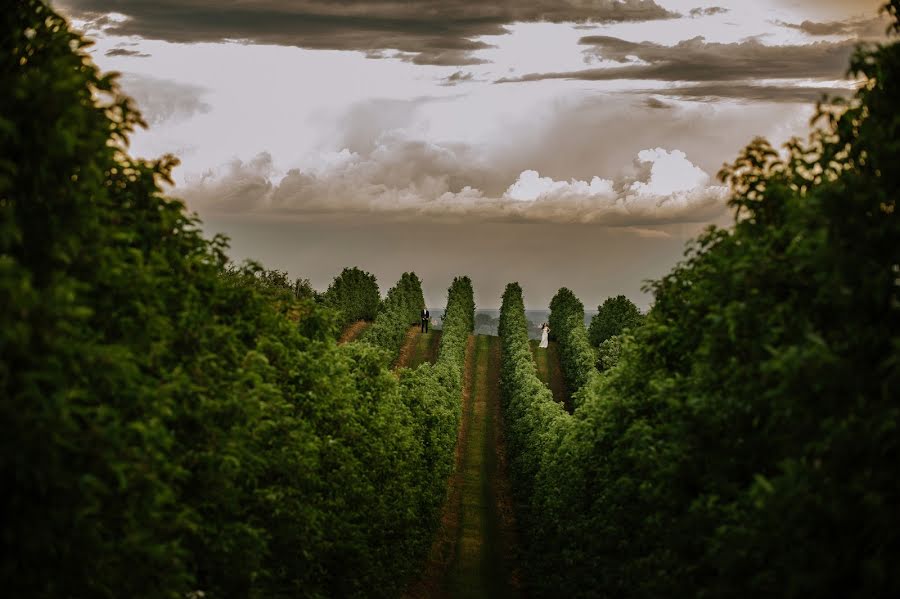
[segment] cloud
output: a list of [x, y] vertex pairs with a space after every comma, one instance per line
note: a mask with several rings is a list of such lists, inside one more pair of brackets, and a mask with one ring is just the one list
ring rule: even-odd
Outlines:
[[669, 47], [651, 42], [632, 42], [609, 36], [589, 36], [581, 38], [581, 43], [590, 46], [586, 53], [597, 58], [625, 65], [566, 72], [529, 74], [521, 77], [499, 79], [497, 83], [538, 81], [547, 79], [610, 80], [622, 79], [676, 81], [743, 81], [756, 79], [841, 78], [846, 72], [849, 59], [856, 46], [855, 41], [821, 42], [806, 45], [780, 46], [765, 45], [754, 38], [737, 43], [720, 43], [708, 42], [702, 37], [696, 37]]
[[474, 77], [473, 73], [469, 72], [457, 71], [452, 74], [443, 80], [442, 85], [447, 86], [453, 86], [457, 85], [461, 83], [472, 81]]
[[219, 169], [206, 171], [200, 178], [188, 182], [189, 195], [192, 203], [199, 206], [215, 206], [219, 213], [231, 213], [248, 211], [260, 206], [271, 192], [273, 188], [270, 178], [273, 171], [273, 162], [270, 153], [263, 152], [247, 163], [235, 159]]
[[142, 58], [149, 57], [152, 55], [135, 50], [130, 50], [123, 48], [115, 48], [109, 50], [105, 52], [105, 56], [110, 57], [135, 57]]
[[[635, 93], [649, 93], [690, 100], [733, 99], [764, 102], [810, 104], [826, 99], [837, 97], [848, 98], [853, 94], [853, 90], [841, 88], [809, 86], [773, 85], [758, 85], [734, 83], [714, 83], [650, 90], [640, 90]], [[655, 107], [651, 102], [659, 102], [664, 107], [669, 106], [652, 98], [645, 100], [645, 105]]]
[[890, 21], [883, 18], [852, 18], [847, 20], [820, 22], [805, 20], [798, 24], [781, 21], [772, 21], [776, 25], [797, 30], [812, 36], [852, 36], [862, 39], [871, 39], [884, 37]]
[[463, 145], [442, 145], [388, 136], [372, 152], [362, 154], [344, 150], [323, 156], [319, 163], [303, 169], [292, 169], [276, 183], [270, 156], [265, 153], [248, 162], [234, 161], [187, 183], [179, 192], [192, 208], [207, 214], [248, 213], [305, 217], [333, 215], [409, 220], [421, 218], [456, 221], [590, 223], [617, 226], [636, 226], [678, 222], [701, 222], [722, 214], [727, 189], [710, 183], [710, 176], [690, 162], [683, 151], [658, 148], [640, 151], [631, 169], [612, 178], [592, 177], [590, 181], [574, 179], [560, 182], [530, 169], [520, 173], [501, 194], [491, 195], [483, 190], [495, 175], [481, 163], [479, 153]]
[[712, 16], [720, 14], [724, 14], [730, 12], [730, 9], [722, 7], [715, 6], [713, 7], [700, 7], [689, 10], [689, 17], [694, 18], [705, 16]]
[[207, 90], [198, 86], [165, 79], [125, 72], [119, 79], [123, 90], [135, 100], [145, 120], [153, 126], [169, 121], [180, 121], [196, 114], [208, 113], [212, 107], [202, 99]]
[[668, 109], [672, 106], [656, 98], [651, 96], [646, 98], [643, 103], [645, 107], [653, 109]]
[[195, 0], [65, 0], [66, 8], [76, 17], [99, 23], [105, 14], [118, 13], [126, 18], [102, 21], [105, 33], [117, 35], [136, 35], [145, 38], [188, 43], [236, 40], [319, 49], [369, 51], [398, 50], [397, 57], [419, 64], [446, 65], [476, 64], [482, 61], [472, 56], [473, 52], [490, 46], [476, 37], [506, 34], [505, 26], [517, 22], [588, 22], [601, 23], [641, 21], [678, 17], [652, 0], [514, 0], [496, 3], [477, 0], [424, 0], [413, 3], [390, 0], [271, 0], [256, 3]]

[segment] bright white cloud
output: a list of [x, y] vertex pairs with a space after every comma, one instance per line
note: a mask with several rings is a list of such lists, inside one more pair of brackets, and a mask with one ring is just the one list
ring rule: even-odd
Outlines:
[[614, 198], [613, 181], [594, 176], [590, 182], [572, 179], [571, 181], [556, 181], [548, 177], [541, 177], [537, 171], [527, 170], [522, 172], [516, 182], [506, 190], [505, 197], [519, 201], [534, 201], [542, 198], [569, 197], [601, 198], [605, 199]]

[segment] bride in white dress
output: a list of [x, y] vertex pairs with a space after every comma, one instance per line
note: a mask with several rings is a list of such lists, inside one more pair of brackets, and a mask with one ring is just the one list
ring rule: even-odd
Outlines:
[[549, 324], [543, 323], [541, 327], [542, 333], [542, 337], [539, 346], [541, 348], [548, 348], [549, 341], [548, 337], [550, 329]]

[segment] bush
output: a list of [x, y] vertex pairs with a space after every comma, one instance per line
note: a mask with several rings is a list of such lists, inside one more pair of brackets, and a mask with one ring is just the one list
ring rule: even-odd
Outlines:
[[339, 327], [343, 329], [354, 322], [360, 320], [371, 321], [375, 319], [381, 307], [381, 301], [379, 289], [375, 276], [356, 267], [344, 269], [332, 282], [323, 295], [323, 300], [326, 305], [339, 312]]
[[607, 298], [598, 308], [598, 313], [592, 317], [589, 328], [589, 339], [591, 346], [600, 347], [602, 343], [611, 337], [618, 335], [626, 330], [635, 328], [643, 322], [643, 316], [633, 302], [623, 295]]

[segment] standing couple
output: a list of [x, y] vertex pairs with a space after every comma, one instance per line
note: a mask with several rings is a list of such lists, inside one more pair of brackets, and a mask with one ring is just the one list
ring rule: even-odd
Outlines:
[[421, 333], [428, 333], [428, 325], [430, 318], [430, 314], [427, 308], [423, 306], [421, 313]]

